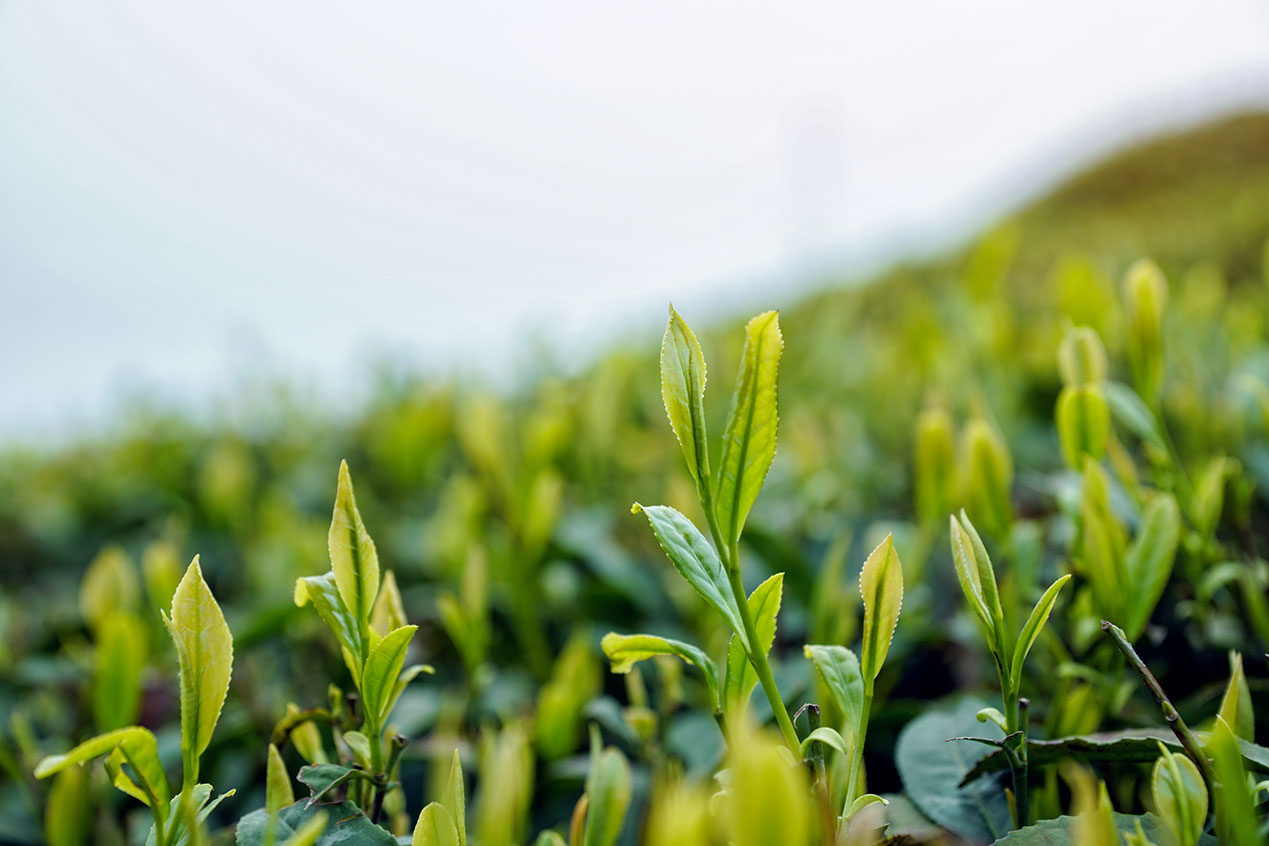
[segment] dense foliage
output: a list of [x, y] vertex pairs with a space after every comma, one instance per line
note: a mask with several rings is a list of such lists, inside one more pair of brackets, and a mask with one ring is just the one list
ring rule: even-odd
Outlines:
[[1268, 722], [1269, 564], [1262, 556], [1269, 499], [1269, 117], [1249, 116], [1135, 149], [1074, 180], [955, 255], [895, 269], [866, 285], [842, 286], [697, 336], [673, 309], [658, 359], [653, 338], [566, 377], [547, 365], [516, 393], [381, 372], [364, 408], [312, 408], [294, 394], [273, 390], [215, 423], [140, 407], [113, 433], [52, 449], [9, 448], [0, 459], [0, 842], [60, 844], [311, 843], [636, 844], [893, 842], [1132, 843], [1263, 842], [1269, 749], [1255, 744]]

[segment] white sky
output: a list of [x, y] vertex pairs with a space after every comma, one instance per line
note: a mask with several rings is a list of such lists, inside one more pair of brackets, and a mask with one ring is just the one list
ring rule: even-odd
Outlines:
[[711, 309], [792, 302], [791, 284], [832, 263], [863, 263], [960, 236], [1095, 153], [1155, 129], [1269, 100], [1269, 5], [1264, 0], [996, 2], [593, 2], [297, 2], [226, 0], [206, 4], [8, 0], [0, 9], [0, 431], [34, 434], [100, 419], [121, 387], [147, 385], [186, 399], [224, 393], [235, 375], [264, 368], [331, 385], [349, 384], [372, 353], [385, 350], [425, 367], [508, 364], [530, 335], [573, 355], [625, 330], [656, 334], [669, 298], [702, 320]]

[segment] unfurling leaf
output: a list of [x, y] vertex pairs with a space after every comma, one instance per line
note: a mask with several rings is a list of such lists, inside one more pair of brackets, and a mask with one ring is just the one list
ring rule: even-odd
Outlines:
[[869, 556], [862, 568], [860, 579], [860, 591], [864, 607], [864, 615], [860, 662], [866, 694], [871, 696], [875, 679], [882, 667], [896, 627], [903, 600], [903, 579], [902, 566], [894, 546], [892, 535], [888, 535]]
[[964, 431], [961, 463], [963, 492], [967, 511], [988, 532], [997, 536], [1005, 536], [1013, 519], [1013, 513], [1010, 495], [1013, 478], [1013, 460], [1004, 439], [994, 426], [984, 418], [977, 417], [969, 421]]
[[164, 620], [176, 646], [180, 678], [182, 751], [184, 770], [184, 783], [187, 788], [197, 782], [199, 758], [209, 744], [227, 694], [232, 669], [233, 649], [232, 636], [219, 606], [202, 576], [197, 555], [191, 563], [172, 600], [171, 615]]
[[959, 518], [953, 516], [950, 521], [952, 553], [959, 583], [989, 647], [1002, 667], [1006, 657], [1001, 649], [1002, 639], [1003, 615], [993, 569], [984, 545], [966, 514], [963, 510]]
[[383, 575], [381, 587], [371, 615], [371, 630], [378, 637], [382, 637], [392, 630], [405, 626], [408, 622], [405, 614], [402, 600], [393, 570], [386, 570]]
[[703, 401], [706, 384], [706, 363], [700, 346], [692, 330], [672, 307], [660, 353], [661, 389], [664, 406], [676, 438], [680, 444], [690, 473], [699, 485], [711, 485], [708, 457], [708, 445]]
[[1066, 331], [1059, 346], [1058, 357], [1058, 370], [1064, 384], [1070, 386], [1097, 384], [1104, 382], [1107, 376], [1107, 355], [1097, 331], [1087, 326], [1074, 326]]
[[424, 807], [418, 818], [412, 837], [412, 846], [460, 846], [456, 824], [451, 814], [444, 806], [434, 802]]
[[266, 781], [266, 808], [269, 814], [275, 814], [282, 808], [295, 802], [295, 798], [291, 779], [278, 749], [275, 745], [269, 744], [267, 756]]
[[[769, 653], [774, 642], [778, 615], [782, 599], [783, 573], [777, 573], [767, 579], [754, 590], [747, 599], [748, 609], [753, 620], [759, 648], [765, 654]], [[730, 708], [747, 701], [758, 681], [758, 677], [751, 664], [738, 637], [732, 635], [729, 644], [723, 702]]]
[[660, 545], [676, 568], [684, 578], [702, 598], [723, 616], [748, 650], [748, 645], [739, 609], [729, 583], [728, 577], [713, 547], [700, 532], [683, 514], [668, 506], [643, 506], [637, 503], [631, 509], [635, 513], [643, 512], [648, 519]]
[[37, 766], [34, 772], [35, 778], [46, 778], [74, 765], [82, 765], [98, 757], [118, 754], [123, 763], [127, 764], [136, 778], [135, 785], [138, 793], [119, 787], [155, 809], [156, 814], [166, 817], [170, 793], [162, 766], [159, 760], [156, 739], [148, 729], [133, 726], [98, 736], [78, 745], [68, 753], [46, 757]]
[[1203, 779], [1196, 765], [1184, 754], [1171, 753], [1161, 746], [1161, 754], [1154, 764], [1151, 780], [1151, 791], [1156, 811], [1172, 831], [1176, 838], [1179, 846], [1195, 846], [1203, 830], [1208, 810], [1208, 795]]
[[914, 484], [917, 513], [923, 524], [933, 525], [952, 509], [956, 494], [954, 427], [950, 416], [945, 409], [936, 406], [923, 410], [917, 420], [914, 450]]
[[630, 765], [620, 751], [611, 747], [592, 755], [591, 767], [586, 782], [587, 809], [581, 846], [613, 846], [621, 830], [626, 811], [630, 803], [632, 791]]
[[1158, 266], [1151, 261], [1142, 259], [1130, 267], [1124, 279], [1124, 297], [1127, 320], [1126, 346], [1137, 392], [1153, 407], [1158, 403], [1163, 380], [1163, 318], [1168, 294], [1167, 281]]
[[328, 550], [339, 594], [363, 633], [367, 632], [380, 584], [380, 568], [374, 543], [366, 530], [357, 506], [347, 462], [342, 460], [339, 471], [337, 494], [328, 539]]
[[1106, 450], [1110, 433], [1110, 412], [1100, 385], [1067, 385], [1059, 395], [1056, 408], [1056, 421], [1064, 459], [1069, 467], [1076, 469], [1081, 467], [1086, 457], [1094, 461], [1100, 461]]
[[738, 540], [749, 512], [762, 486], [775, 454], [778, 422], [777, 393], [778, 366], [783, 347], [777, 312], [769, 311], [753, 317], [746, 326], [746, 341], [726, 426], [716, 489], [716, 514], [725, 541], [732, 543]]
[[366, 661], [361, 687], [367, 717], [373, 721], [370, 725], [381, 726], [395, 702], [395, 692], [410, 642], [418, 626], [408, 625], [389, 632], [371, 651]]
[[1248, 684], [1244, 673], [1242, 655], [1234, 653], [1231, 658], [1231, 676], [1222, 700], [1219, 715], [1230, 727], [1238, 738], [1254, 743], [1254, 713]]
[[1021, 679], [1023, 666], [1027, 655], [1040, 634], [1052, 611], [1058, 595], [1062, 588], [1071, 577], [1069, 573], [1057, 579], [1046, 591], [1034, 607], [1020, 634], [1013, 652], [1010, 678], [1016, 682]]
[[845, 718], [845, 724], [852, 733], [859, 724], [862, 714], [865, 685], [858, 659], [849, 648], [837, 645], [806, 645], [803, 654], [812, 662], [817, 675], [832, 697]]
[[610, 632], [601, 640], [601, 648], [611, 664], [613, 673], [629, 673], [636, 663], [661, 655], [674, 655], [699, 668], [704, 675], [713, 709], [717, 712], [721, 707], [718, 672], [715, 662], [703, 651], [697, 647], [680, 641], [647, 634], [622, 635]]

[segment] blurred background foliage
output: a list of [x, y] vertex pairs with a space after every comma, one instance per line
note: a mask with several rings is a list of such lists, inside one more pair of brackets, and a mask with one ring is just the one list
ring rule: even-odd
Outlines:
[[[661, 406], [653, 326], [644, 344], [612, 350], [572, 376], [544, 364], [538, 377], [505, 392], [458, 380], [442, 383], [387, 369], [370, 374], [371, 400], [355, 407], [316, 407], [283, 386], [253, 399], [249, 413], [203, 420], [138, 406], [107, 433], [48, 448], [11, 446], [0, 453], [0, 841], [38, 843], [49, 786], [30, 779], [35, 760], [93, 732], [137, 721], [155, 728], [167, 759], [179, 760], [174, 665], [157, 613], [195, 552], [236, 636], [234, 676], [221, 724], [204, 760], [209, 781], [240, 790], [222, 805], [225, 824], [263, 802], [264, 742], [289, 705], [324, 705], [329, 680], [343, 678], [340, 657], [315, 615], [291, 602], [294, 579], [327, 569], [326, 532], [339, 459], [352, 467], [364, 521], [399, 586], [421, 655], [438, 670], [406, 691], [393, 722], [415, 740], [402, 761], [411, 804], [444, 772], [456, 745], [481, 779], [481, 759], [528, 761], [534, 799], [516, 793], [506, 814], [532, 817], [531, 831], [566, 820], [585, 774], [586, 723], [593, 721], [636, 762], [635, 813], [647, 799], [649, 762], [678, 758], [689, 774], [710, 773], [723, 749], [696, 678], [671, 661], [643, 675], [610, 675], [597, 646], [605, 631], [651, 631], [725, 649], [726, 633], [664, 559], [629, 504], [664, 501], [697, 518], [695, 496]], [[1185, 713], [1208, 713], [1228, 678], [1227, 649], [1243, 649], [1253, 695], [1265, 704], [1264, 531], [1269, 483], [1269, 115], [1245, 115], [1123, 152], [1018, 212], [963, 250], [898, 266], [865, 283], [832, 285], [794, 302], [771, 290], [784, 330], [779, 454], [744, 537], [747, 585], [776, 570], [787, 574], [775, 656], [781, 687], [794, 704], [814, 696], [800, 643], [853, 643], [858, 634], [857, 568], [883, 533], [894, 531], [909, 591], [894, 647], [881, 680], [867, 760], [874, 790], [899, 789], [891, 754], [898, 731], [931, 699], [991, 687], [992, 675], [961, 602], [946, 546], [946, 513], [961, 506], [1003, 547], [1020, 598], [1075, 565], [1081, 473], [1067, 466], [1054, 422], [1060, 341], [1071, 324], [1095, 328], [1107, 351], [1110, 379], [1141, 385], [1129, 365], [1130, 323], [1120, 284], [1133, 261], [1152, 257], [1168, 279], [1160, 410], [1179, 462], [1170, 464], [1134, 441], [1114, 442], [1108, 463], [1169, 490], [1169, 472], [1197, 480], [1174, 575], [1139, 648]], [[1102, 684], [1087, 585], [1084, 598], [1065, 602], [1031, 661], [1033, 715], [1053, 735], [1157, 720], [1113, 684]], [[743, 333], [726, 315], [700, 336], [714, 369], [706, 410], [718, 432]], [[93, 771], [84, 786], [96, 803], [93, 843], [123, 837], [126, 804]], [[1116, 501], [1128, 531], [1140, 512]]]

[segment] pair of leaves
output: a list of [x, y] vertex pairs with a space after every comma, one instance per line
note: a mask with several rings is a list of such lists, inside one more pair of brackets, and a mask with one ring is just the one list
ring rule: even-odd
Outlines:
[[784, 344], [775, 310], [754, 316], [745, 327], [746, 340], [725, 429], [717, 479], [711, 480], [704, 409], [706, 365], [701, 347], [690, 327], [672, 308], [661, 350], [661, 389], [667, 415], [698, 489], [712, 491], [716, 519], [724, 542], [732, 544], [739, 539], [748, 514], [760, 491], [775, 454], [778, 423], [777, 394], [778, 367]]
[[1202, 776], [1197, 767], [1186, 755], [1169, 752], [1160, 745], [1160, 755], [1152, 769], [1151, 792], [1156, 810], [1175, 836], [1179, 846], [1195, 846], [1201, 836], [1206, 819], [1208, 807], [1208, 794]]
[[960, 517], [951, 519], [952, 551], [959, 582], [997, 664], [1002, 686], [1007, 691], [1017, 691], [1026, 658], [1052, 612], [1058, 595], [1071, 576], [1066, 574], [1058, 578], [1045, 592], [1037, 602], [1015, 641], [1007, 641], [1004, 629], [1004, 618], [993, 568], [984, 544], [963, 510]]

